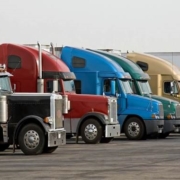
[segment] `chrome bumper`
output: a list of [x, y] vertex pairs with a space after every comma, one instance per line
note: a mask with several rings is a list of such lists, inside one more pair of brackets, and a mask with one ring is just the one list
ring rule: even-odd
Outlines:
[[48, 147], [52, 147], [66, 144], [66, 132], [63, 128], [63, 130], [49, 131], [48, 134]]
[[106, 125], [105, 128], [105, 137], [113, 137], [120, 136], [120, 124], [115, 124], [117, 125]]

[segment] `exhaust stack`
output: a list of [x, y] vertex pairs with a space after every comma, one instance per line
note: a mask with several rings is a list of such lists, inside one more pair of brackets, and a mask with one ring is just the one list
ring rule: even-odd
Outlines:
[[55, 53], [54, 47], [52, 41], [50, 44], [51, 53], [54, 55]]
[[39, 79], [37, 79], [37, 92], [42, 93], [44, 92], [44, 79], [42, 79], [42, 57], [41, 46], [39, 42], [37, 42], [39, 54]]

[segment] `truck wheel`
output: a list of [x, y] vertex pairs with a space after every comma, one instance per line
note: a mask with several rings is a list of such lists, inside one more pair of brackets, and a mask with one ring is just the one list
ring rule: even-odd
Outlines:
[[51, 153], [55, 151], [58, 147], [59, 146], [54, 146], [56, 147], [45, 147], [44, 151], [42, 152], [47, 153]]
[[158, 138], [164, 139], [169, 136], [170, 133], [160, 133], [162, 134], [158, 134]]
[[103, 137], [102, 139], [101, 137], [100, 143], [108, 143], [112, 141], [114, 139], [112, 138], [107, 138]]
[[93, 119], [89, 119], [87, 120], [82, 124], [81, 129], [81, 135], [84, 142], [88, 144], [94, 144], [99, 143], [102, 137], [102, 127], [101, 125], [97, 120]]
[[4, 151], [8, 148], [10, 144], [8, 143], [4, 143], [6, 144], [0, 144], [0, 151]]
[[21, 130], [18, 137], [18, 140], [20, 148], [23, 152], [24, 154], [29, 155], [34, 155], [41, 154], [43, 152], [45, 144], [45, 136], [43, 131], [41, 127], [35, 124], [29, 124], [25, 126], [24, 126]]
[[135, 117], [132, 117], [128, 119], [125, 124], [124, 129], [125, 135], [126, 135], [128, 139], [133, 140], [139, 140], [143, 139], [145, 133], [145, 129], [143, 124], [139, 118]]

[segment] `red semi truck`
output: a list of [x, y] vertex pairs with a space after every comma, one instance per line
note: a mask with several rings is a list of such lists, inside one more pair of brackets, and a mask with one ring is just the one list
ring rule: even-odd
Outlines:
[[74, 84], [75, 75], [69, 69], [60, 59], [49, 52], [41, 50], [41, 46], [38, 42], [38, 49], [36, 48], [24, 45], [8, 44], [0, 44], [0, 63], [6, 64], [7, 70], [9, 72], [12, 74], [11, 81], [14, 92], [58, 92], [62, 95], [64, 99], [64, 103], [68, 103], [64, 107], [70, 106], [66, 114], [64, 114], [64, 126], [66, 130], [67, 136], [75, 135], [78, 143], [78, 136], [81, 136], [85, 143], [100, 143], [98, 142], [106, 143], [110, 142], [113, 137], [120, 135], [120, 126], [117, 119], [117, 99], [112, 97], [91, 95], [84, 95], [76, 94]]

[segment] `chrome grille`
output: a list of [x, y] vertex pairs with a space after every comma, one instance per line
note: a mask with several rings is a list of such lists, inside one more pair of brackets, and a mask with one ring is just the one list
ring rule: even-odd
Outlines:
[[180, 118], [180, 105], [179, 103], [176, 107], [176, 118]]
[[62, 113], [62, 99], [55, 99], [55, 129], [58, 129], [63, 127], [62, 118], [63, 120]]
[[6, 96], [0, 96], [0, 123], [6, 123], [8, 118], [8, 108], [7, 103]]
[[159, 104], [159, 111], [160, 119], [163, 119], [164, 117], [164, 112], [163, 105], [161, 104]]
[[109, 106], [109, 112], [110, 122], [113, 123], [117, 122], [117, 100], [114, 98], [110, 98], [109, 100], [109, 104], [110, 108]]

